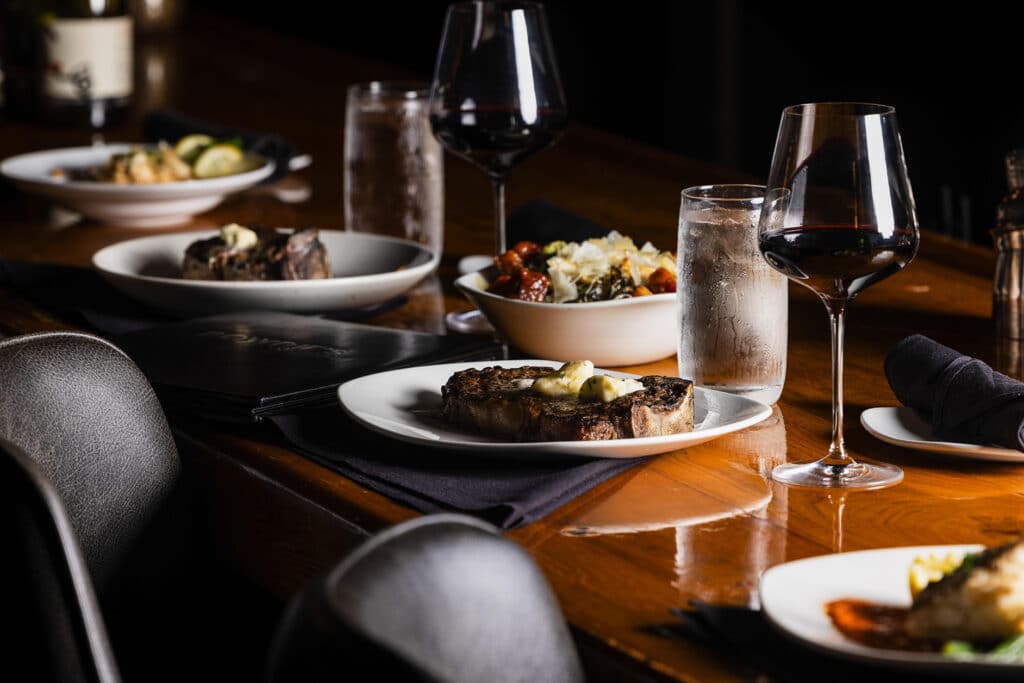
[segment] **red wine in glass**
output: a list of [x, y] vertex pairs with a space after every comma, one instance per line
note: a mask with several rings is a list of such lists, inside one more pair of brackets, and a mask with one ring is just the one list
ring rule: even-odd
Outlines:
[[431, 114], [431, 124], [435, 135], [446, 148], [480, 167], [492, 176], [503, 177], [517, 164], [553, 143], [567, 123], [566, 111], [552, 109], [538, 110], [536, 118], [530, 122], [524, 120], [521, 113], [514, 109], [499, 109], [491, 110], [477, 109], [458, 111], [441, 111]]
[[913, 258], [917, 243], [914, 232], [903, 229], [883, 231], [873, 226], [810, 225], [764, 232], [759, 237], [760, 250], [769, 263], [776, 269], [821, 295], [831, 298], [852, 298], [868, 287], [900, 271]]

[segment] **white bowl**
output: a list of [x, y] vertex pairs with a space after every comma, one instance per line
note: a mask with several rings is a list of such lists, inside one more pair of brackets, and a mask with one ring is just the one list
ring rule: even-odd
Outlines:
[[210, 281], [181, 279], [181, 265], [186, 247], [194, 241], [218, 235], [216, 230], [173, 233], [126, 240], [101, 249], [93, 255], [93, 265], [104, 279], [128, 296], [162, 310], [186, 314], [211, 314], [247, 310], [268, 310], [301, 313], [315, 313], [364, 307], [385, 302], [409, 290], [434, 271], [439, 257], [425, 246], [412, 241], [372, 234], [319, 230], [319, 237], [327, 251], [333, 277], [325, 279], [290, 281]]
[[125, 153], [133, 147], [129, 144], [105, 145], [47, 150], [10, 157], [0, 162], [0, 173], [24, 191], [40, 195], [88, 217], [113, 225], [140, 228], [160, 227], [187, 223], [193, 215], [209, 210], [223, 201], [228, 194], [250, 188], [273, 173], [274, 162], [255, 155], [248, 155], [254, 170], [232, 175], [207, 179], [138, 185], [61, 179], [50, 177], [54, 168], [78, 168], [101, 165], [107, 162], [112, 154]]
[[618, 366], [639, 364], [663, 359], [677, 352], [678, 333], [676, 294], [669, 293], [598, 302], [552, 304], [520, 301], [486, 292], [492, 268], [460, 276], [454, 284], [476, 306], [507, 341], [522, 351], [534, 357], [564, 362], [585, 359], [599, 366]]

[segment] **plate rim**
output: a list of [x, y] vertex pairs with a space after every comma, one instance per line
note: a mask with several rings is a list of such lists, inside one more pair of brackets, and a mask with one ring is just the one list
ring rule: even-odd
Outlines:
[[893, 445], [955, 457], [987, 460], [997, 462], [1017, 462], [1024, 463], [1024, 452], [1005, 448], [960, 442], [942, 441], [922, 438], [913, 440], [909, 440], [893, 436], [887, 432], [879, 430], [871, 421], [877, 416], [887, 414], [913, 413], [913, 409], [906, 406], [879, 406], [863, 410], [860, 415], [860, 423], [868, 433], [882, 441]]
[[[346, 403], [345, 394], [354, 391], [361, 384], [383, 376], [408, 373], [429, 368], [448, 374], [463, 369], [499, 366], [520, 367], [527, 365], [539, 365], [555, 368], [562, 366], [560, 362], [540, 359], [489, 360], [412, 366], [373, 373], [349, 380], [339, 385], [336, 394], [343, 410], [360, 425], [394, 439], [420, 445], [461, 451], [480, 450], [497, 453], [535, 454], [556, 452], [564, 455], [591, 458], [640, 458], [689, 447], [754, 425], [766, 419], [772, 414], [772, 407], [752, 399], [694, 385], [696, 402], [697, 393], [722, 396], [759, 407], [758, 411], [749, 417], [739, 421], [705, 430], [696, 430], [679, 434], [610, 440], [521, 442], [497, 441], [471, 441], [419, 438], [403, 432], [388, 430], [366, 419]], [[618, 446], [647, 445], [665, 449], [643, 455], [611, 455], [604, 453]], [[636, 378], [640, 375], [595, 367], [595, 371], [615, 377]], [[685, 441], [695, 441], [689, 445]]]
[[11, 165], [36, 157], [92, 151], [110, 154], [123, 152], [133, 147], [153, 143], [133, 143], [113, 142], [100, 145], [87, 145], [44, 149], [9, 156], [0, 161], [0, 174], [14, 182], [30, 184], [41, 189], [64, 191], [56, 194], [75, 194], [78, 198], [89, 197], [100, 199], [106, 195], [129, 194], [156, 194], [150, 201], [177, 198], [176, 195], [208, 190], [210, 194], [232, 190], [237, 185], [254, 184], [268, 177], [274, 172], [276, 165], [273, 160], [253, 152], [244, 152], [247, 157], [261, 161], [259, 166], [245, 172], [212, 178], [183, 180], [166, 183], [144, 184], [122, 184], [69, 180], [59, 180], [43, 175], [11, 172]]
[[[943, 553], [951, 551], [976, 551], [987, 546], [976, 543], [953, 543], [930, 545], [896, 546], [826, 554], [803, 558], [775, 565], [764, 571], [759, 581], [758, 593], [762, 611], [770, 626], [785, 637], [805, 647], [842, 659], [886, 665], [923, 672], [964, 673], [966, 669], [979, 673], [1003, 673], [1024, 671], [1024, 662], [966, 661], [947, 658], [938, 653], [911, 652], [867, 647], [845, 637], [832, 624], [822, 609], [815, 610], [820, 622], [827, 625], [829, 635], [838, 636], [841, 646], [833, 646], [826, 640], [805, 637], [774, 609], [774, 598], [765, 599], [765, 587], [789, 572], [818, 564], [839, 563], [850, 556], [889, 555], [911, 556], [926, 553]], [[809, 574], [831, 580], [835, 574], [826, 570], [817, 570]], [[842, 597], [857, 598], [857, 588], [843, 589]], [[893, 580], [907, 581], [905, 571], [898, 576], [893, 575]]]
[[356, 285], [371, 281], [376, 282], [406, 279], [419, 272], [430, 273], [439, 260], [439, 255], [424, 245], [414, 241], [396, 237], [331, 229], [320, 229], [320, 232], [347, 239], [352, 236], [356, 239], [395, 243], [411, 246], [429, 254], [429, 259], [423, 263], [403, 270], [310, 280], [249, 281], [192, 280], [160, 276], [144, 275], [106, 268], [98, 263], [99, 259], [131, 243], [135, 244], [146, 241], [157, 242], [181, 239], [185, 241], [214, 236], [219, 232], [215, 229], [203, 229], [142, 236], [119, 241], [101, 248], [94, 252], [90, 260], [93, 267], [100, 275], [128, 279], [159, 286], [173, 286], [187, 288], [237, 290], [241, 288], [252, 290], [266, 289], [299, 288], [311, 289], [337, 287], [341, 282]]

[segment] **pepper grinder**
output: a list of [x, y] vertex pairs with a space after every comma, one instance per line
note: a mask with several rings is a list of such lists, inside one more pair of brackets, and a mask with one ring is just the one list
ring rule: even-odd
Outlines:
[[997, 335], [1010, 339], [1024, 339], [1024, 148], [1017, 148], [1009, 151], [1006, 156], [1006, 168], [1008, 192], [998, 205], [995, 226], [991, 232], [997, 251], [997, 258], [994, 278], [993, 301], [993, 315], [995, 319]]

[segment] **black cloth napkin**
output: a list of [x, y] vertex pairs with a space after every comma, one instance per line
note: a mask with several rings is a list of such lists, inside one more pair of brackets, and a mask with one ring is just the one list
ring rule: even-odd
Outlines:
[[167, 110], [157, 110], [145, 115], [143, 122], [143, 133], [148, 142], [156, 142], [163, 140], [173, 143], [186, 135], [198, 133], [221, 139], [240, 138], [244, 149], [275, 161], [275, 172], [263, 182], [268, 182], [281, 178], [289, 172], [289, 165], [292, 158], [299, 155], [298, 149], [280, 134], [234, 128], [189, 117], [178, 112]]
[[566, 210], [546, 200], [533, 200], [519, 206], [509, 213], [506, 224], [507, 243], [510, 247], [519, 241], [525, 240], [542, 244], [556, 240], [581, 242], [591, 238], [604, 237], [610, 230], [584, 217]]
[[480, 517], [503, 529], [510, 529], [533, 522], [598, 484], [638, 464], [642, 459], [567, 460], [550, 457], [530, 461], [416, 446], [385, 438], [353, 422], [339, 406], [299, 414], [270, 416], [289, 442], [303, 454], [361, 484], [422, 512], [459, 511]]
[[0, 259], [0, 286], [9, 287], [41, 307], [77, 323], [106, 334], [119, 334], [166, 323], [172, 319], [128, 297], [109, 285], [91, 269], [53, 264]]
[[891, 349], [884, 362], [885, 374], [893, 391], [900, 402], [913, 409], [931, 423], [934, 436], [942, 439], [1024, 450], [1024, 383], [997, 372], [981, 360], [962, 354], [923, 335], [913, 335], [904, 339]]
[[[42, 308], [103, 334], [118, 335], [175, 322], [180, 319], [156, 310], [132, 299], [111, 286], [90, 268], [43, 263], [0, 259], [0, 286], [10, 287]], [[347, 321], [361, 321], [400, 306], [407, 300], [403, 295], [377, 305], [357, 309], [330, 311], [317, 316], [325, 319]]]
[[[693, 600], [688, 610], [671, 610], [680, 623], [666, 625], [655, 630], [663, 635], [691, 640], [720, 651], [731, 659], [744, 663], [756, 671], [751, 680], [766, 680], [781, 683], [849, 683], [896, 681], [911, 683], [921, 683], [944, 677], [933, 669], [928, 674], [864, 661], [854, 661], [840, 656], [819, 652], [803, 645], [778, 631], [759, 610], [732, 606], [720, 606]], [[962, 670], [952, 669], [945, 674], [954, 679]]]

